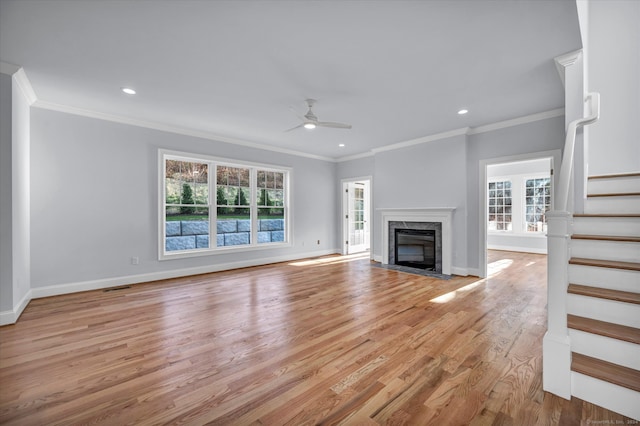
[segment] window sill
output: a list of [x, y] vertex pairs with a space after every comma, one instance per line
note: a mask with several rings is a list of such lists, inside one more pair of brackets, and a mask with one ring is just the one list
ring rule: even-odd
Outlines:
[[293, 243], [287, 242], [278, 242], [274, 243], [264, 243], [253, 246], [234, 246], [218, 247], [209, 249], [176, 251], [167, 253], [161, 253], [159, 257], [159, 261], [181, 259], [206, 256], [214, 256], [235, 253], [249, 252], [261, 250], [283, 248], [291, 247]]

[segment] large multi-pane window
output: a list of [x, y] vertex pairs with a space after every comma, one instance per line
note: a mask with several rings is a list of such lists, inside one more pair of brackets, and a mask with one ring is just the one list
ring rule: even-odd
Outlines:
[[494, 231], [512, 231], [512, 204], [511, 181], [507, 180], [488, 182], [488, 229]]
[[161, 231], [160, 258], [166, 258], [210, 253], [221, 250], [249, 248], [271, 244], [286, 244], [288, 240], [288, 193], [289, 173], [287, 169], [234, 162], [207, 157], [186, 155], [160, 150], [161, 186]]
[[525, 183], [525, 210], [526, 232], [546, 232], [547, 226], [545, 216], [545, 212], [549, 210], [551, 205], [550, 182], [550, 177], [542, 177], [544, 178], [527, 179]]

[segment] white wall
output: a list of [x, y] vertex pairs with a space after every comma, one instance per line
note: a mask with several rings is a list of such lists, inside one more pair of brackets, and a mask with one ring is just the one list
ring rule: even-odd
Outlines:
[[3, 73], [0, 77], [0, 251], [0, 324], [13, 322], [29, 301], [30, 289], [30, 163], [30, 114], [30, 106], [24, 93], [13, 76]]
[[441, 140], [434, 141], [399, 149], [377, 153], [375, 157], [374, 189], [374, 217], [373, 252], [376, 257], [382, 257], [381, 234], [381, 214], [375, 209], [390, 208], [455, 207], [452, 222], [453, 257], [452, 267], [466, 270], [467, 264], [467, 208], [466, 195], [467, 191], [466, 170], [466, 136], [462, 135]]
[[30, 291], [31, 277], [30, 252], [30, 235], [31, 224], [29, 219], [31, 207], [30, 198], [30, 107], [25, 94], [17, 83], [16, 79], [12, 77], [12, 205], [13, 281], [13, 307], [20, 305], [24, 308], [25, 300]]
[[640, 77], [640, 8], [640, 1], [634, 0], [600, 0], [588, 2], [588, 79], [589, 91], [601, 92], [601, 119], [589, 128], [588, 166], [590, 175], [640, 171]]
[[[480, 268], [481, 251], [480, 244], [480, 234], [481, 230], [480, 221], [480, 187], [479, 182], [481, 177], [479, 165], [481, 160], [489, 161], [495, 159], [563, 149], [565, 135], [564, 126], [564, 117], [560, 116], [517, 126], [509, 127], [493, 131], [470, 135], [468, 145], [466, 170], [468, 183], [468, 189], [467, 202], [469, 207], [468, 212], [468, 235], [467, 244], [469, 269]], [[560, 158], [554, 158], [554, 165], [560, 164]], [[556, 185], [559, 173], [554, 174]], [[498, 160], [494, 162], [502, 162]]]
[[10, 75], [0, 73], [0, 312], [13, 310], [13, 265], [12, 242], [12, 125], [12, 79]]
[[[133, 277], [129, 281], [155, 277], [157, 273], [188, 270], [203, 270], [224, 265], [241, 265], [283, 258], [296, 258], [337, 251], [334, 183], [335, 163], [294, 156], [105, 121], [37, 108], [33, 108], [31, 116], [31, 194], [31, 242], [32, 284], [36, 296], [100, 286], [118, 277]], [[158, 228], [158, 189], [157, 152], [159, 148], [206, 154], [227, 158], [292, 167], [292, 231], [294, 247], [262, 250], [161, 261], [157, 260]], [[131, 256], [139, 257], [140, 265], [131, 265]]]

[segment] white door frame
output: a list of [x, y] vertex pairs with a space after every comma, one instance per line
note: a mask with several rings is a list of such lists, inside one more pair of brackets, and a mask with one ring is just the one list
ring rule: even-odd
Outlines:
[[480, 252], [479, 265], [479, 277], [484, 279], [487, 275], [487, 229], [488, 225], [487, 208], [487, 187], [488, 183], [487, 172], [487, 166], [499, 164], [547, 158], [551, 158], [551, 168], [554, 172], [553, 175], [551, 191], [553, 196], [560, 175], [559, 170], [554, 170], [560, 167], [561, 161], [561, 150], [556, 150], [544, 151], [518, 155], [479, 160], [479, 221], [479, 248]]
[[346, 178], [342, 179], [340, 184], [341, 200], [340, 218], [342, 242], [342, 254], [344, 255], [348, 254], [348, 246], [347, 242], [349, 238], [348, 218], [346, 219], [349, 207], [347, 194], [345, 190], [350, 183], [369, 181], [368, 189], [365, 193], [365, 219], [369, 226], [368, 239], [369, 239], [368, 243], [371, 259], [373, 254], [372, 245], [373, 237], [372, 208], [373, 204], [372, 200], [373, 186], [373, 181], [372, 176], [364, 176], [362, 177]]

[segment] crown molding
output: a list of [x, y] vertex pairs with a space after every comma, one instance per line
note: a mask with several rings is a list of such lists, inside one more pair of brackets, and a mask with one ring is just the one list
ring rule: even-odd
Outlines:
[[566, 68], [576, 63], [582, 55], [582, 48], [574, 51], [563, 54], [554, 58], [554, 62], [561, 79], [563, 86], [565, 86], [565, 72]]
[[9, 63], [1, 61], [0, 62], [0, 74], [10, 75], [11, 76], [17, 72], [20, 68], [19, 66]]
[[363, 153], [340, 157], [333, 161], [340, 162], [344, 162], [358, 159], [363, 158], [371, 157], [375, 155], [375, 153], [371, 151], [368, 151]]
[[17, 85], [22, 93], [25, 97], [27, 101], [29, 106], [33, 106], [37, 101], [37, 97], [25, 72], [23, 68], [20, 68], [13, 76], [14, 80], [16, 81]]
[[342, 162], [371, 156], [381, 152], [404, 148], [410, 146], [441, 140], [460, 135], [474, 135], [529, 123], [556, 117], [563, 116], [565, 112], [564, 107], [542, 112], [503, 121], [475, 127], [469, 127], [457, 129], [450, 131], [436, 134], [373, 149], [366, 153], [337, 158], [336, 162]]
[[224, 136], [218, 135], [212, 133], [173, 126], [155, 122], [140, 120], [123, 116], [105, 113], [39, 100], [37, 100], [33, 106], [39, 108], [76, 115], [123, 124], [193, 137], [220, 142], [227, 143], [286, 154], [296, 156], [310, 158], [324, 161], [335, 162], [334, 158], [327, 157], [286, 149]]
[[374, 148], [370, 151], [375, 154], [386, 151], [394, 150], [430, 142], [434, 141], [467, 134], [470, 128], [467, 127], [457, 129], [432, 135], [397, 143], [377, 148]]
[[470, 135], [478, 134], [501, 129], [520, 125], [556, 117], [563, 116], [565, 112], [565, 108], [560, 108], [551, 110], [520, 117], [508, 120], [471, 128], [467, 134]]
[[37, 97], [25, 72], [24, 69], [16, 65], [9, 63], [0, 61], [0, 73], [11, 76], [15, 80], [18, 87], [30, 106], [36, 103]]

